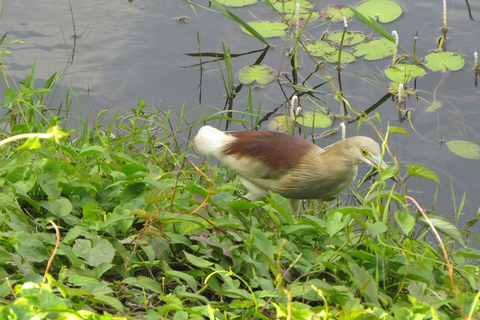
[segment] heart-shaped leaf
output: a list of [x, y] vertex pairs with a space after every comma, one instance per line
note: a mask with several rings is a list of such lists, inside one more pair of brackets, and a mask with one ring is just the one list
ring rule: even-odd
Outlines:
[[241, 70], [238, 76], [239, 81], [244, 84], [249, 84], [255, 81], [261, 85], [265, 85], [271, 82], [275, 78], [275, 74], [273, 70], [268, 67], [261, 65], [253, 65], [245, 68]]
[[402, 10], [401, 6], [394, 2], [390, 0], [369, 0], [362, 3], [357, 6], [357, 10], [366, 17], [370, 17], [383, 23], [387, 23], [395, 20], [402, 14]]
[[367, 42], [362, 43], [356, 46], [353, 52], [354, 56], [364, 56], [364, 60], [378, 60], [390, 56], [392, 56], [395, 51], [395, 44], [387, 39], [381, 38], [383, 39], [377, 39]]
[[385, 74], [387, 78], [393, 81], [400, 83], [407, 83], [413, 79], [426, 74], [425, 70], [419, 66], [409, 63], [404, 63], [402, 64], [396, 64], [393, 68], [389, 68], [385, 70]]
[[464, 65], [465, 61], [463, 56], [456, 53], [450, 52], [431, 52], [424, 57], [426, 67], [433, 71], [440, 71], [444, 72], [448, 69], [454, 71], [460, 70]]

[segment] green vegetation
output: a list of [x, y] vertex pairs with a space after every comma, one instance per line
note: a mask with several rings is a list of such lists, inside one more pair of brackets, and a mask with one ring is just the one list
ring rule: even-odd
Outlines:
[[[148, 105], [140, 100], [128, 117], [117, 117], [106, 126], [100, 121], [102, 114], [91, 124], [83, 123], [73, 130], [65, 127], [73, 97], [67, 96], [65, 105], [55, 113], [44, 103], [62, 77], [55, 74], [41, 87], [35, 87], [35, 65], [29, 76], [19, 84], [11, 84], [7, 78], [7, 48], [11, 43], [2, 47], [2, 73], [6, 90], [2, 105], [0, 153], [0, 319], [164, 319], [474, 319], [480, 315], [479, 266], [480, 251], [474, 249], [476, 238], [468, 229], [460, 230], [453, 223], [422, 209], [407, 192], [406, 179], [426, 179], [439, 184], [438, 176], [430, 169], [417, 165], [408, 165], [404, 176], [398, 176], [398, 186], [392, 186], [391, 178], [400, 171], [397, 163], [374, 178], [368, 175], [354, 184], [346, 196], [330, 203], [307, 201], [300, 216], [294, 216], [287, 200], [273, 193], [265, 201], [251, 202], [240, 197], [244, 191], [239, 181], [224, 169], [207, 163], [197, 156], [190, 142], [199, 124], [216, 120], [239, 121], [234, 115], [250, 116], [250, 125], [257, 128], [258, 114], [249, 90], [248, 114], [230, 110], [214, 112], [190, 124], [186, 108], [175, 111]], [[358, 125], [378, 127], [382, 124], [379, 117], [356, 112], [338, 90], [338, 98], [358, 119]], [[293, 120], [288, 125], [321, 126], [313, 112], [297, 119], [294, 101], [284, 118]], [[223, 48], [227, 75], [224, 79], [226, 93], [233, 94], [233, 80], [229, 48]], [[389, 154], [388, 139], [391, 134], [401, 132], [400, 128], [388, 127], [383, 135], [385, 153]], [[465, 196], [458, 203], [452, 188], [453, 204], [457, 221], [465, 202]], [[449, 148], [460, 154], [464, 143], [451, 141]], [[216, 2], [211, 2], [234, 20], [238, 18]], [[297, 28], [293, 42], [297, 44], [302, 32]], [[477, 149], [467, 157], [479, 158]], [[245, 29], [266, 41], [257, 31]], [[295, 89], [309, 89], [293, 82]], [[477, 222], [475, 218], [467, 224], [471, 227]]]

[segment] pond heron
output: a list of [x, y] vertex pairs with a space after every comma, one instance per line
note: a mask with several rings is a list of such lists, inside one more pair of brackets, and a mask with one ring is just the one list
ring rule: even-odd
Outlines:
[[356, 136], [339, 141], [324, 150], [315, 144], [301, 138], [278, 132], [262, 131], [221, 131], [210, 126], [202, 126], [194, 139], [195, 148], [203, 154], [214, 157], [222, 164], [235, 172], [242, 183], [249, 192], [244, 197], [252, 201], [260, 200], [271, 191], [292, 200], [292, 206], [298, 208], [300, 199], [313, 199], [332, 200], [356, 178], [358, 164], [365, 163], [375, 168], [379, 166], [383, 169], [388, 167], [381, 158], [381, 150], [379, 144], [369, 137], [361, 136]]

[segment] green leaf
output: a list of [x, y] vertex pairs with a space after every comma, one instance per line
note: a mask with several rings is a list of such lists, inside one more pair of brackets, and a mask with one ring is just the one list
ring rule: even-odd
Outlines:
[[297, 123], [303, 126], [307, 127], [320, 128], [324, 128], [328, 127], [332, 124], [332, 120], [329, 116], [322, 113], [320, 112], [309, 111], [302, 113], [302, 116], [298, 117], [296, 120]]
[[53, 199], [58, 199], [60, 196], [60, 188], [58, 187], [58, 183], [61, 179], [62, 173], [58, 165], [55, 161], [49, 159], [43, 158], [40, 162], [34, 169], [38, 182], [41, 188], [45, 193], [45, 194]]
[[328, 54], [334, 53], [337, 49], [331, 44], [324, 40], [321, 40], [311, 44], [307, 44], [306, 48], [311, 55], [316, 56], [324, 56]]
[[448, 69], [453, 71], [457, 71], [461, 69], [464, 65], [465, 61], [463, 56], [456, 53], [450, 52], [431, 52], [424, 57], [425, 63], [425, 67], [426, 67], [433, 71], [440, 71], [444, 72]]
[[378, 288], [376, 284], [377, 282], [373, 278], [370, 273], [369, 273], [364, 269], [360, 267], [356, 264], [352, 262], [348, 262], [348, 266], [351, 272], [352, 279], [354, 282], [359, 292], [365, 297], [367, 301], [369, 301], [376, 306], [380, 306], [378, 299]]
[[364, 56], [364, 60], [377, 60], [385, 58], [394, 54], [395, 50], [395, 43], [392, 42], [386, 39], [377, 39], [367, 42], [361, 43], [355, 47], [353, 51], [353, 55], [357, 57]]
[[238, 76], [239, 81], [244, 84], [249, 84], [255, 81], [261, 85], [266, 85], [275, 79], [275, 72], [271, 68], [261, 65], [253, 65], [244, 68], [240, 72]]
[[374, 238], [381, 234], [385, 233], [388, 229], [388, 228], [384, 222], [378, 221], [379, 222], [369, 223], [367, 221], [367, 227], [369, 231], [372, 238]]
[[300, 8], [300, 13], [305, 13], [314, 8], [313, 4], [307, 0], [283, 0], [279, 1], [275, 1], [275, 3], [272, 3], [274, 9], [279, 12], [282, 13], [290, 14], [295, 13], [296, 9], [296, 5], [298, 4]]
[[386, 70], [385, 74], [390, 80], [395, 81], [399, 83], [407, 83], [413, 79], [422, 76], [426, 74], [426, 71], [421, 67], [414, 64], [406, 63], [402, 63], [400, 64], [396, 64], [393, 68], [391, 67]]
[[345, 21], [342, 19], [350, 20], [354, 15], [353, 11], [347, 6], [330, 5], [320, 12], [321, 18], [325, 20], [329, 20], [332, 22], [341, 22]]
[[253, 245], [258, 249], [272, 262], [273, 262], [273, 255], [271, 246], [267, 236], [266, 233], [258, 229], [252, 227], [250, 231], [251, 231], [251, 238], [252, 236]]
[[[365, 40], [366, 37], [364, 33], [358, 32], [346, 32], [344, 37], [343, 44], [345, 46], [355, 45]], [[337, 31], [339, 32], [335, 32], [328, 35], [327, 40], [333, 42], [337, 42], [335, 43], [340, 44], [342, 37], [344, 33], [341, 31]]]
[[395, 126], [389, 126], [389, 132], [394, 133], [399, 133], [404, 135], [407, 136], [409, 135], [408, 131], [404, 128]]
[[446, 142], [446, 146], [450, 149], [449, 150], [458, 155], [465, 158], [470, 159], [480, 159], [480, 146], [472, 142], [461, 140], [451, 140]]
[[360, 12], [353, 8], [349, 6], [349, 7], [355, 14], [360, 20], [369, 26], [374, 30], [376, 31], [386, 39], [394, 43], [395, 43], [395, 40], [393, 36], [388, 32], [377, 22], [375, 18], [365, 16]]
[[329, 237], [334, 237], [338, 232], [344, 228], [349, 224], [351, 220], [351, 216], [347, 214], [344, 214], [338, 211], [334, 211], [333, 213], [329, 213], [328, 218], [327, 216], [326, 232], [331, 236]]
[[401, 6], [394, 2], [389, 0], [369, 0], [359, 4], [357, 7], [358, 12], [367, 17], [374, 20], [378, 19], [381, 23], [388, 23], [393, 21], [402, 15], [402, 10]]
[[60, 218], [70, 214], [73, 208], [71, 202], [67, 199], [62, 197], [53, 201], [44, 201], [40, 204], [45, 208], [52, 213], [55, 217]]
[[167, 277], [177, 278], [186, 282], [193, 290], [193, 291], [197, 291], [198, 289], [197, 283], [194, 277], [186, 273], [174, 270], [168, 270], [164, 272]]
[[[343, 64], [351, 63], [355, 61], [355, 57], [351, 52], [342, 50], [341, 53], [341, 59], [340, 63]], [[324, 56], [325, 61], [333, 63], [338, 63], [340, 51], [338, 49], [335, 53], [328, 54]]]
[[85, 239], [77, 239], [73, 248], [74, 252], [79, 256], [85, 259], [85, 260], [88, 265], [96, 267], [103, 263], [111, 263], [113, 260], [115, 254], [115, 250], [109, 241], [98, 236], [93, 236], [91, 240]]
[[[248, 23], [249, 26], [264, 38], [269, 38], [283, 36], [286, 34], [286, 30], [289, 26], [287, 24], [280, 22], [276, 22], [264, 21], [262, 22], [254, 22]], [[241, 30], [248, 34], [252, 34], [251, 30], [246, 28], [242, 25]]]
[[14, 238], [13, 244], [17, 253], [24, 259], [28, 261], [35, 262], [40, 262], [47, 261], [50, 256], [47, 251], [44, 244], [39, 240], [35, 237], [27, 233], [21, 232], [15, 232], [13, 240]]
[[[434, 227], [439, 231], [453, 240], [465, 248], [467, 247], [463, 237], [462, 233], [456, 226], [446, 219], [442, 217], [438, 216], [429, 215], [428, 218]], [[426, 225], [428, 225], [426, 221], [422, 217], [422, 222]]]
[[207, 268], [212, 266], [213, 264], [213, 263], [209, 261], [191, 254], [185, 251], [183, 251], [184, 254], [188, 261], [193, 265], [201, 269]]
[[407, 169], [407, 173], [413, 176], [421, 177], [432, 181], [440, 185], [441, 185], [440, 181], [437, 174], [433, 171], [430, 169], [420, 165], [404, 165]]
[[[5, 91], [4, 95], [3, 104], [4, 107], [7, 107], [17, 99], [17, 97], [18, 91], [13, 88], [7, 88]], [[21, 95], [20, 93], [19, 95]]]
[[217, 0], [218, 2], [219, 3], [225, 6], [234, 7], [241, 7], [253, 4], [254, 4], [259, 0]]
[[80, 157], [90, 155], [92, 155], [107, 154], [107, 150], [103, 147], [99, 146], [87, 146], [89, 147], [82, 148], [82, 149], [78, 156]]
[[164, 293], [163, 292], [162, 287], [156, 279], [152, 279], [144, 276], [139, 276], [137, 277], [130, 277], [123, 279], [123, 283], [134, 286], [151, 291], [160, 294]]
[[410, 233], [413, 229], [415, 225], [415, 220], [413, 216], [407, 211], [403, 211], [397, 210], [394, 214], [397, 222], [400, 227], [402, 230], [406, 235], [410, 235]]

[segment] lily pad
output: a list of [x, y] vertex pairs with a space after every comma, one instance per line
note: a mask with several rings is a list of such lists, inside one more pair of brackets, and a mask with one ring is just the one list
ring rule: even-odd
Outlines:
[[322, 19], [327, 20], [331, 20], [331, 22], [343, 22], [343, 18], [344, 16], [346, 20], [350, 20], [354, 15], [354, 13], [347, 7], [349, 6], [344, 6], [330, 5], [323, 10], [321, 11], [321, 15]]
[[362, 14], [367, 17], [370, 17], [375, 20], [379, 19], [378, 20], [383, 23], [388, 23], [393, 21], [397, 19], [401, 15], [403, 11], [400, 5], [390, 0], [369, 0], [359, 4], [356, 9]]
[[[280, 22], [274, 22], [264, 21], [262, 22], [254, 22], [248, 23], [249, 25], [265, 38], [269, 38], [274, 37], [283, 36], [287, 33], [285, 31], [288, 27], [288, 25], [284, 23]], [[241, 26], [241, 30], [248, 34], [251, 34], [247, 30], [242, 27]]]
[[386, 77], [391, 80], [401, 83], [407, 83], [413, 79], [426, 74], [425, 70], [419, 66], [409, 63], [405, 63], [401, 64], [397, 64], [392, 68], [388, 68], [385, 72]]
[[450, 52], [431, 52], [424, 57], [425, 61], [425, 66], [433, 71], [440, 71], [444, 72], [448, 69], [454, 71], [460, 70], [464, 65], [465, 61], [463, 56], [456, 53]]
[[[351, 52], [342, 50], [341, 59], [340, 63], [343, 64], [351, 63], [355, 61], [356, 59], [354, 55]], [[324, 56], [325, 61], [333, 63], [337, 63], [338, 61], [339, 51], [337, 50], [336, 52]]]
[[241, 7], [257, 3], [258, 0], [218, 0], [216, 1], [225, 6], [232, 7]]
[[300, 13], [297, 20], [297, 16], [292, 14], [286, 14], [285, 16], [285, 20], [288, 24], [297, 25], [305, 25], [308, 21], [308, 23], [312, 23], [320, 18], [320, 14], [317, 10], [312, 12]]
[[319, 57], [334, 53], [337, 49], [331, 44], [326, 41], [322, 40], [321, 40], [311, 44], [307, 44], [306, 48], [311, 55]]
[[284, 115], [278, 115], [280, 116], [275, 116], [275, 117], [271, 119], [267, 126], [268, 129], [272, 131], [286, 131], [287, 129], [287, 121], [289, 121], [289, 119]]
[[300, 125], [307, 127], [324, 128], [329, 127], [332, 123], [332, 119], [328, 116], [321, 112], [307, 111], [302, 114], [302, 116], [298, 117], [295, 121]]
[[389, 56], [393, 56], [395, 49], [395, 44], [387, 39], [381, 38], [383, 39], [377, 39], [367, 42], [361, 43], [354, 48], [353, 54], [358, 57], [363, 55], [365, 60], [378, 60]]
[[471, 159], [480, 159], [480, 147], [479, 145], [472, 142], [467, 141], [463, 140], [451, 140], [446, 142], [446, 144], [450, 151], [464, 158]]
[[294, 13], [296, 10], [296, 5], [298, 4], [300, 8], [300, 13], [305, 13], [309, 12], [309, 10], [314, 8], [314, 4], [306, 0], [279, 0], [277, 1], [271, 1], [273, 6], [276, 11], [283, 13]]
[[[346, 32], [344, 37], [343, 44], [344, 46], [348, 46], [357, 44], [365, 40], [366, 37], [364, 33], [358, 32]], [[340, 44], [343, 34], [342, 30], [337, 32], [331, 33], [332, 34], [328, 35], [327, 40]]]
[[255, 81], [261, 85], [265, 85], [271, 82], [275, 77], [275, 73], [271, 68], [261, 65], [253, 65], [245, 68], [241, 70], [238, 76], [239, 81], [244, 84], [249, 84]]

